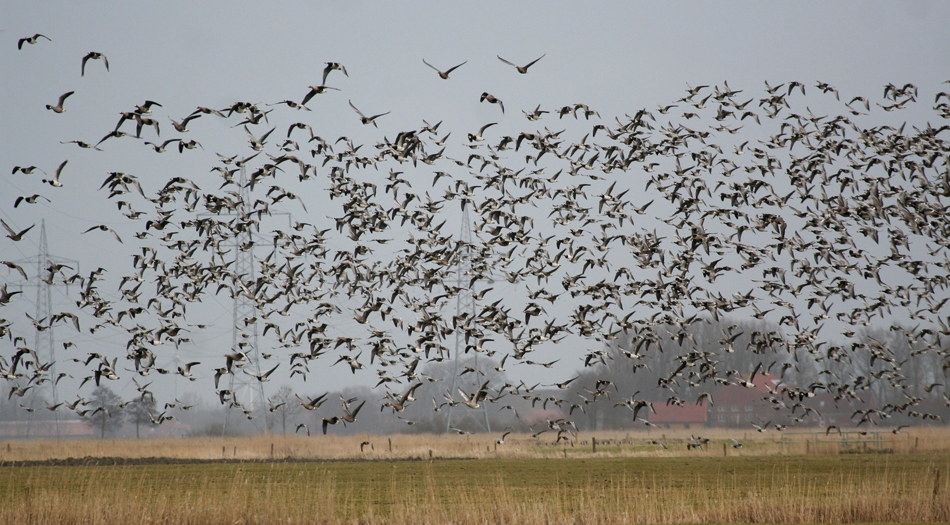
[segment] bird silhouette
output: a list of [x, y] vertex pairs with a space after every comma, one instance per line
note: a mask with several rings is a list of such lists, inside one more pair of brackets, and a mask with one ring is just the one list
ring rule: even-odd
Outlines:
[[534, 60], [523, 66], [519, 66], [499, 56], [496, 57], [504, 63], [514, 67], [519, 73], [523, 74], [527, 74], [529, 68], [540, 60], [546, 56], [546, 53], [540, 57]]
[[65, 112], [64, 105], [65, 100], [73, 94], [74, 94], [74, 91], [70, 91], [60, 95], [60, 96], [56, 105], [46, 105], [46, 109], [53, 111], [55, 113], [61, 113]]
[[82, 58], [81, 69], [81, 76], [84, 76], [85, 69], [87, 61], [91, 59], [94, 60], [102, 60], [104, 64], [107, 71], [109, 71], [109, 63], [107, 58], [104, 54], [97, 52], [93, 51], [88, 53]]
[[323, 71], [323, 77], [322, 75], [321, 85], [325, 85], [327, 77], [332, 70], [338, 70], [344, 73], [344, 75], [348, 77], [348, 74], [345, 68], [342, 64], [335, 62], [325, 62], [326, 66]]
[[23, 45], [24, 43], [31, 44], [36, 44], [39, 38], [44, 38], [50, 41], [52, 40], [48, 37], [42, 34], [37, 33], [30, 37], [19, 38], [17, 46], [18, 50], [22, 50]]
[[374, 127], [378, 127], [376, 123], [376, 119], [382, 116], [387, 115], [391, 112], [387, 112], [375, 115], [371, 117], [367, 117], [357, 108], [353, 105], [352, 101], [348, 101], [350, 106], [359, 116], [361, 121], [363, 125], [369, 124], [373, 124]]
[[441, 70], [430, 64], [423, 58], [423, 63], [434, 70], [438, 73], [439, 77], [445, 80], [449, 79], [449, 75], [455, 70], [461, 66], [467, 63], [467, 60], [450, 68], [444, 71]]
[[487, 92], [483, 92], [480, 97], [480, 102], [488, 102], [493, 104], [497, 104], [501, 109], [504, 114], [504, 106], [502, 101], [491, 94]]
[[15, 242], [21, 241], [26, 233], [30, 231], [35, 225], [35, 224], [25, 229], [18, 232], [13, 229], [4, 221], [0, 218], [0, 223], [6, 231], [7, 233], [6, 237], [9, 238]]

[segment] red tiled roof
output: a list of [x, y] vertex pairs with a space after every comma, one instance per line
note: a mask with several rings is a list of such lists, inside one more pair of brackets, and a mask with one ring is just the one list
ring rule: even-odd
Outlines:
[[655, 424], [668, 423], [705, 423], [707, 420], [707, 410], [704, 404], [700, 405], [688, 403], [681, 406], [675, 405], [654, 404], [655, 413], [650, 412], [648, 416], [648, 421]]
[[[781, 380], [775, 376], [759, 374], [755, 378], [753, 386], [743, 386], [739, 384], [730, 384], [722, 387], [713, 393], [714, 401], [718, 404], [743, 404], [764, 403], [763, 398], [770, 395], [769, 390], [775, 390], [781, 384]], [[742, 375], [739, 379], [747, 379], [749, 375]]]

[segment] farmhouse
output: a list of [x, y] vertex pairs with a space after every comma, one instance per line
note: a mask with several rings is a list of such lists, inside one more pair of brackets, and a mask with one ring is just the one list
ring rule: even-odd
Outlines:
[[[759, 424], [769, 421], [780, 422], [774, 419], [777, 415], [768, 399], [774, 396], [769, 392], [776, 389], [781, 381], [778, 377], [767, 375], [757, 375], [752, 382], [746, 382], [747, 386], [732, 384], [724, 386], [713, 393], [713, 402], [709, 406], [709, 412], [708, 419], [710, 426], [729, 427], [749, 427], [753, 424]], [[742, 380], [747, 381], [747, 376]]]
[[648, 421], [653, 424], [665, 429], [682, 429], [699, 428], [707, 426], [707, 409], [705, 404], [700, 404], [686, 403], [682, 405], [673, 404], [667, 405], [657, 403], [654, 406], [655, 413], [651, 411], [648, 416]]
[[787, 425], [793, 422], [793, 418], [799, 418], [794, 422], [796, 426], [813, 426], [824, 427], [834, 425], [840, 428], [853, 426], [858, 422], [851, 418], [856, 411], [866, 410], [878, 406], [874, 397], [870, 392], [862, 392], [859, 399], [835, 399], [836, 395], [826, 392], [817, 392], [811, 397], [803, 399], [800, 403], [809, 409], [807, 415], [804, 409], [789, 411], [771, 399], [780, 399], [789, 404], [787, 396], [783, 399], [780, 393], [784, 388], [779, 377], [768, 375], [757, 375], [751, 387], [734, 384], [724, 386], [713, 394], [714, 404], [709, 406], [708, 425], [723, 427], [748, 427], [754, 424], [760, 426], [767, 423]]
[[52, 438], [64, 439], [89, 438], [94, 436], [93, 430], [87, 422], [78, 420], [58, 421], [14, 421], [0, 422], [0, 438], [7, 439]]

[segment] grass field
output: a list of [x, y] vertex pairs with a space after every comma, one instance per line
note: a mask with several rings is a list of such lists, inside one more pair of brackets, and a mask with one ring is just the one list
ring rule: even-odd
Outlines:
[[[789, 523], [950, 522], [950, 455], [945, 440], [936, 433], [901, 441], [906, 446], [917, 445], [917, 452], [892, 448], [878, 452], [861, 447], [816, 454], [781, 451], [774, 436], [747, 441], [742, 449], [723, 448], [718, 441], [701, 451], [649, 446], [642, 437], [612, 437], [614, 443], [597, 448], [539, 446], [530, 436], [509, 436], [504, 447], [486, 446], [498, 436], [393, 436], [393, 453], [386, 437], [374, 436], [375, 450], [359, 455], [361, 437], [299, 438], [260, 437], [220, 441], [190, 440], [101, 442], [2, 442], [0, 450], [0, 523], [606, 523], [705, 523], [724, 522]], [[664, 438], [672, 444], [683, 437], [668, 435]], [[286, 454], [298, 448], [310, 455]], [[103, 454], [85, 453], [96, 445]], [[270, 443], [274, 443], [274, 459], [270, 459]], [[139, 454], [121, 454], [135, 448]]]

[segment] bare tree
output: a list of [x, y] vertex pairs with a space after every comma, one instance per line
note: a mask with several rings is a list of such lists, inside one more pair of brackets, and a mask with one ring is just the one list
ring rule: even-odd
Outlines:
[[154, 397], [150, 396], [143, 396], [129, 403], [125, 408], [126, 417], [130, 423], [134, 424], [136, 432], [136, 439], [140, 438], [140, 426], [144, 424], [151, 424], [154, 419], [153, 413], [156, 411], [156, 402]]
[[125, 412], [121, 407], [121, 398], [109, 388], [105, 386], [99, 386], [93, 391], [91, 396], [87, 405], [87, 413], [82, 417], [87, 421], [98, 431], [100, 438], [104, 438], [107, 433], [113, 432], [121, 427], [125, 416]]
[[278, 421], [281, 427], [281, 433], [286, 434], [288, 418], [291, 418], [302, 411], [302, 407], [297, 400], [291, 387], [284, 384], [275, 394], [268, 398], [268, 411], [267, 420], [269, 429], [273, 428]]

